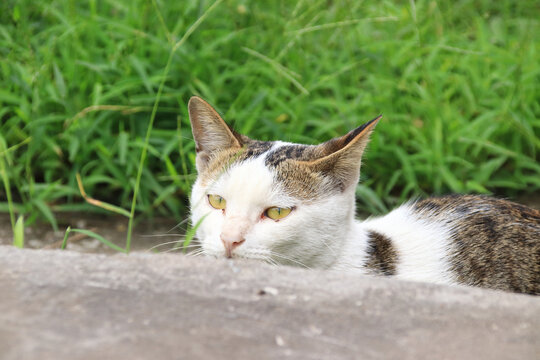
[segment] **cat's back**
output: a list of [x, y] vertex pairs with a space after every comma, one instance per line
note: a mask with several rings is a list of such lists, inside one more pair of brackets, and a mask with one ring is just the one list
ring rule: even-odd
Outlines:
[[512, 202], [485, 196], [449, 196], [422, 200], [413, 205], [413, 209], [418, 215], [445, 224], [450, 228], [451, 236], [450, 262], [451, 270], [457, 278], [458, 282], [471, 285], [529, 293], [540, 294], [540, 211]]
[[[414, 269], [414, 262], [421, 264], [419, 272], [424, 271], [423, 276], [430, 276], [430, 271], [436, 273], [438, 269], [444, 277], [441, 282], [454, 282], [462, 284], [540, 295], [540, 211], [508, 201], [485, 196], [461, 195], [454, 195], [427, 199], [402, 206], [374, 223], [375, 227], [373, 231], [390, 234], [389, 237], [396, 248], [398, 269], [403, 277], [407, 278], [409, 269]], [[413, 280], [417, 274], [412, 274]]]

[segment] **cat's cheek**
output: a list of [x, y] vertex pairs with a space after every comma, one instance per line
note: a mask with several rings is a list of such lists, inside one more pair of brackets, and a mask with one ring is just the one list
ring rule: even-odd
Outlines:
[[270, 250], [286, 242], [290, 239], [290, 235], [295, 232], [294, 228], [298, 226], [292, 219], [285, 218], [276, 221], [268, 218], [264, 218], [257, 222], [253, 227], [249, 235], [247, 241], [251, 240], [251, 245], [256, 246], [263, 247]]
[[223, 251], [224, 253], [223, 245], [220, 239], [220, 234], [223, 223], [224, 217], [221, 210], [211, 209], [206, 212], [207, 214], [197, 230], [197, 238], [207, 254], [214, 256], [220, 256]]

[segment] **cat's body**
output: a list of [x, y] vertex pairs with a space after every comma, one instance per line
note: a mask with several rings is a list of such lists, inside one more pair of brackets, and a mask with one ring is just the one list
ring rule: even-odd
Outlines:
[[362, 264], [367, 271], [374, 274], [391, 275], [405, 279], [450, 284], [462, 284], [535, 294], [540, 294], [540, 212], [508, 201], [483, 196], [457, 195], [428, 199], [403, 205], [384, 216], [356, 223], [356, 234], [361, 234], [352, 242], [357, 244], [364, 243], [364, 258]]
[[355, 220], [355, 188], [358, 181], [361, 157], [371, 132], [379, 117], [343, 136], [317, 146], [252, 140], [231, 130], [208, 104], [199, 98], [192, 98], [189, 107], [193, 131], [197, 147], [197, 167], [199, 175], [191, 193], [192, 224], [200, 223], [196, 233], [205, 254], [218, 257], [239, 257], [259, 259], [270, 263], [350, 271], [444, 284], [464, 284], [540, 295], [540, 212], [511, 202], [480, 196], [450, 196], [407, 203], [384, 216], [361, 221]]

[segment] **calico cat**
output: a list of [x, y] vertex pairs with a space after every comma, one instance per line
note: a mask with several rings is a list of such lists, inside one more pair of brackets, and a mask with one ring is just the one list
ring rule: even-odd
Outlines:
[[269, 263], [349, 271], [443, 284], [461, 284], [540, 295], [540, 212], [518, 204], [485, 196], [459, 195], [441, 197], [406, 203], [384, 216], [361, 221], [355, 220], [355, 190], [359, 177], [362, 153], [380, 116], [342, 136], [318, 145], [304, 145], [275, 141], [268, 142], [253, 140], [232, 130], [212, 107], [199, 97], [192, 97], [188, 105], [193, 134], [196, 145], [196, 165], [198, 176], [191, 193], [192, 224], [200, 223], [196, 234], [204, 254], [217, 257], [258, 259]]

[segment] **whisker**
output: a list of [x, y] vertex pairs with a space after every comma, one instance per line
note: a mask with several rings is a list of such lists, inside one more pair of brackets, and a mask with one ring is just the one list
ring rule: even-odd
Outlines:
[[179, 252], [191, 249], [190, 252], [186, 253], [186, 255], [200, 250], [200, 245], [189, 245], [187, 246], [181, 246], [175, 247], [158, 252], [161, 253], [166, 253], [170, 252], [179, 251]]
[[[182, 239], [178, 240], [162, 243], [155, 245], [147, 250], [146, 251], [148, 252], [156, 248], [167, 245], [174, 244], [179, 244], [183, 242], [184, 240], [185, 239]], [[185, 249], [199, 247], [201, 246], [198, 244], [190, 244], [188, 245], [181, 245], [174, 248], [176, 249], [180, 248], [181, 249]]]
[[293, 262], [301, 266], [306, 268], [307, 269], [311, 269], [311, 268], [299, 261], [281, 254], [279, 254], [274, 252], [270, 252], [271, 256], [273, 256], [285, 259], [286, 260]]
[[323, 240], [325, 239], [321, 239], [323, 243], [330, 251], [330, 253], [331, 251], [333, 255], [336, 255], [336, 251], [335, 253], [334, 249], [331, 248], [326, 241]]
[[186, 256], [196, 257], [201, 255], [205, 253], [204, 249], [200, 248], [202, 249], [195, 250], [186, 254]]
[[190, 245], [183, 245], [174, 247], [174, 249], [176, 249], [187, 250], [200, 248], [200, 245], [198, 244], [192, 244]]
[[183, 225], [190, 220], [188, 219], [190, 218], [187, 218], [183, 220], [168, 231], [169, 232], [170, 232], [178, 228]]
[[147, 250], [146, 250], [147, 252], [159, 247], [172, 244], [176, 244], [181, 242], [184, 240], [180, 239], [178, 240], [176, 240], [163, 243], [158, 244], [153, 246]]
[[269, 257], [267, 257], [263, 260], [266, 262], [271, 265], [276, 267], [280, 265], [273, 259]]
[[166, 253], [178, 251], [182, 251], [183, 250], [182, 247], [177, 247], [179, 248], [173, 248], [161, 251], [159, 252], [162, 253]]

